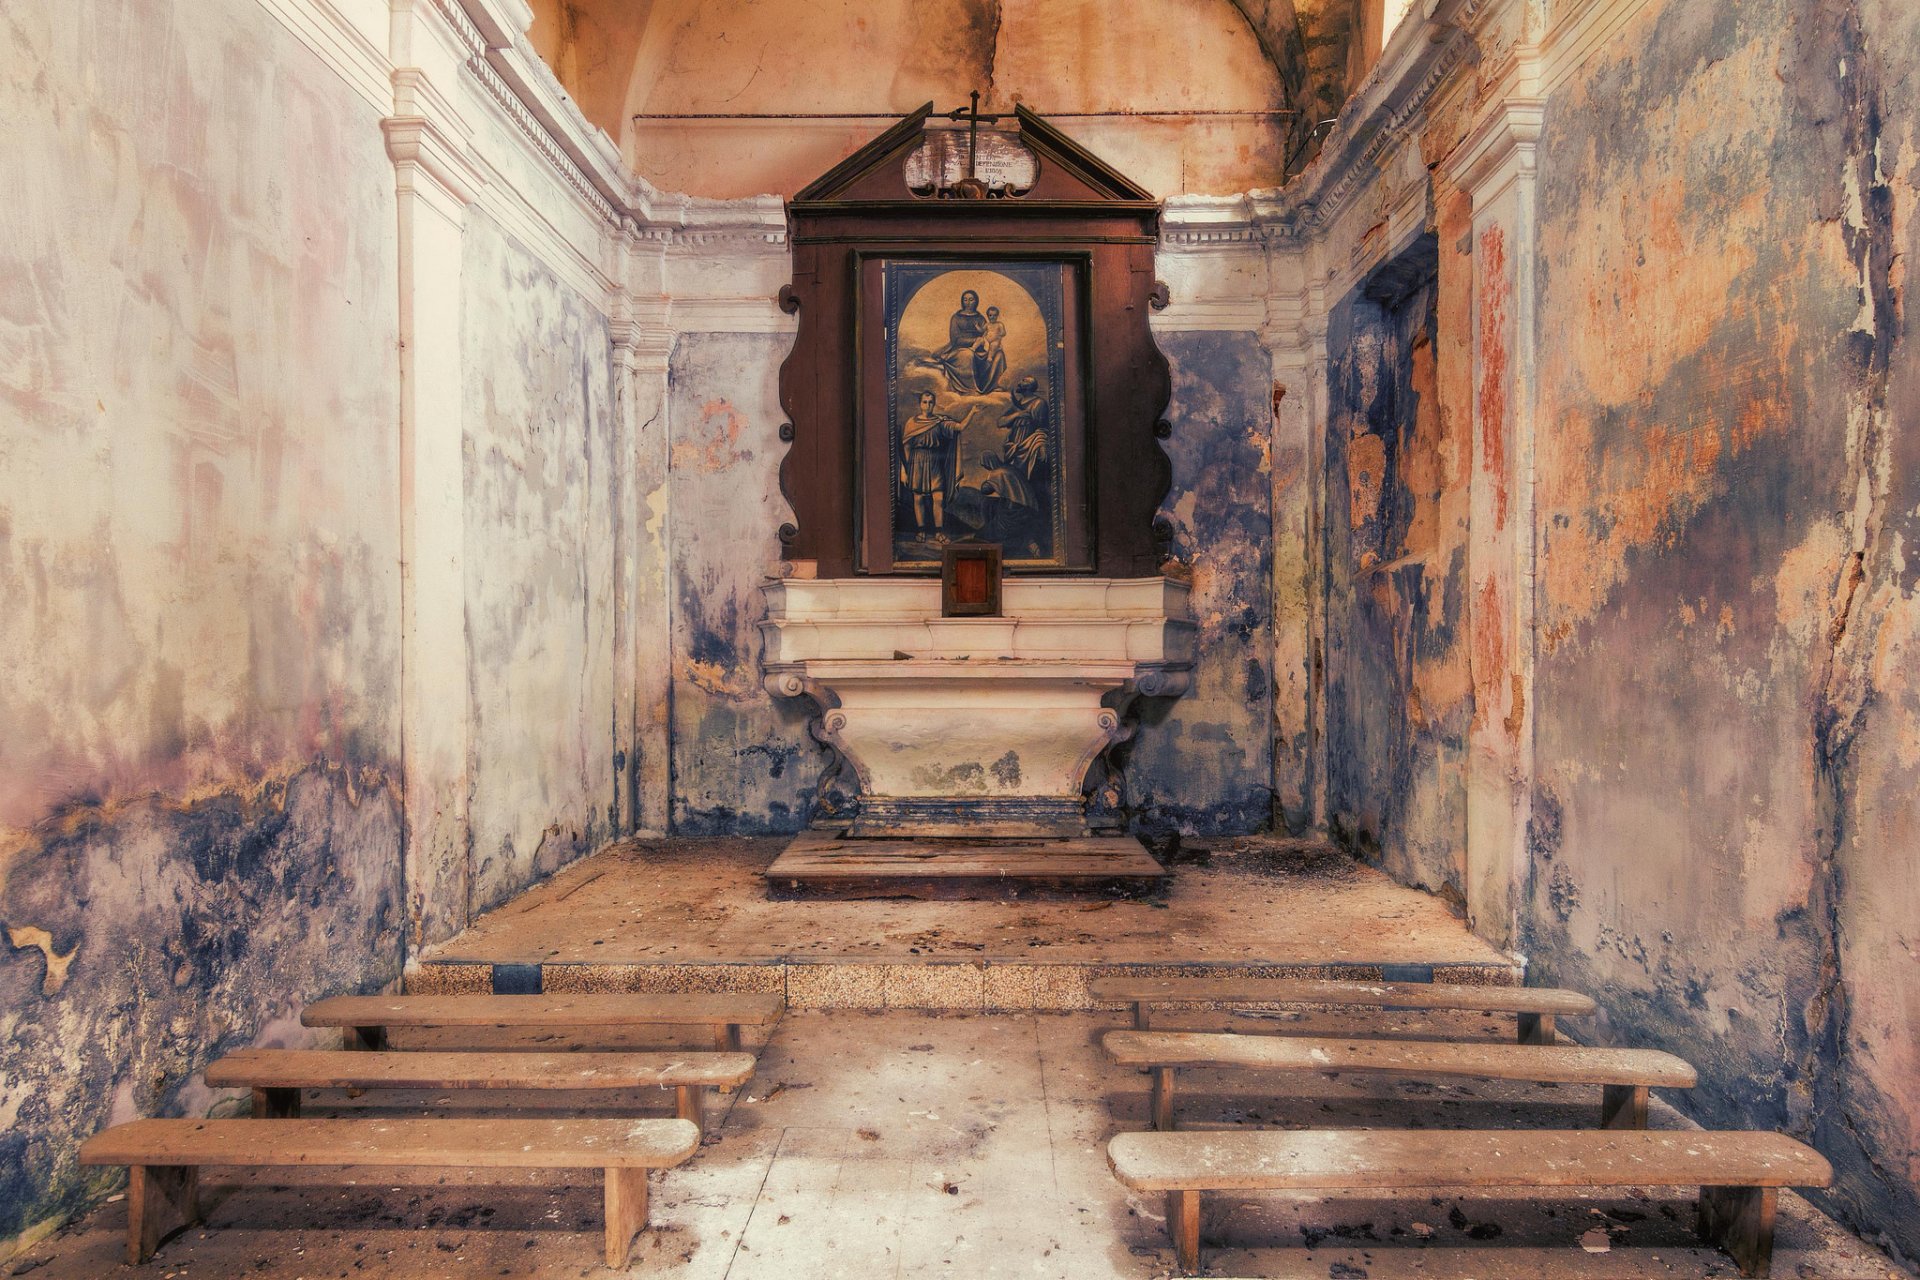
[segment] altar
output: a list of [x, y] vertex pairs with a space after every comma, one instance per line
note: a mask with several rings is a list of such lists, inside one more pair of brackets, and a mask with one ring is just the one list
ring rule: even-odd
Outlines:
[[[781, 302], [800, 322], [783, 374], [782, 487], [796, 518], [782, 529], [781, 565], [764, 586], [763, 685], [773, 697], [811, 700], [814, 737], [835, 754], [810, 825], [767, 875], [785, 889], [937, 887], [1008, 881], [1148, 887], [1165, 872], [1126, 828], [1123, 745], [1136, 733], [1139, 700], [1177, 697], [1187, 689], [1195, 636], [1185, 580], [1165, 573], [1165, 527], [1158, 517], [1172, 478], [1162, 441], [1171, 379], [1147, 321], [1167, 296], [1152, 274], [1160, 206], [1150, 195], [1024, 107], [1004, 118], [966, 109], [937, 117], [928, 103], [799, 193], [789, 206], [795, 275]], [[963, 561], [974, 574], [958, 597], [954, 575]]]

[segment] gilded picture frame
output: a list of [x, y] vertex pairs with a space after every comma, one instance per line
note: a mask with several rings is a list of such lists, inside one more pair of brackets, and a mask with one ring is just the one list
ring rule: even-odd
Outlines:
[[1092, 561], [1085, 443], [1084, 257], [877, 255], [859, 258], [860, 508], [857, 542], [866, 572], [938, 573], [947, 546], [997, 543], [1010, 573], [1088, 572]]

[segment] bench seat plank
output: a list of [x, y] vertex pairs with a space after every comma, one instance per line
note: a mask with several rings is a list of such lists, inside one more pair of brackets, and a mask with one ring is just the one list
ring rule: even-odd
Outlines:
[[403, 1118], [387, 1120], [337, 1119], [289, 1119], [268, 1125], [250, 1119], [144, 1119], [117, 1125], [85, 1141], [79, 1150], [82, 1165], [169, 1166], [322, 1166], [429, 1167], [454, 1166], [563, 1169], [672, 1167], [691, 1155], [700, 1144], [697, 1127], [681, 1119], [467, 1119]]
[[1088, 987], [1095, 1000], [1165, 1005], [1228, 1003], [1316, 1004], [1376, 1007], [1386, 1009], [1447, 1010], [1580, 1016], [1594, 1011], [1593, 999], [1575, 991], [1553, 988], [1291, 979], [1113, 977], [1095, 978]]
[[168, 1232], [198, 1220], [197, 1173], [201, 1165], [273, 1167], [284, 1166], [451, 1167], [598, 1169], [602, 1171], [605, 1258], [610, 1267], [625, 1266], [635, 1234], [647, 1224], [647, 1171], [680, 1164], [700, 1146], [700, 1128], [687, 1119], [600, 1120], [488, 1119], [312, 1120], [286, 1119], [267, 1124], [254, 1120], [143, 1119], [116, 1126], [83, 1142], [79, 1156], [82, 1165], [123, 1165], [129, 1167], [127, 1261], [134, 1266], [147, 1261]]
[[1687, 1062], [1663, 1051], [1572, 1046], [1376, 1040], [1186, 1032], [1115, 1030], [1102, 1036], [1105, 1049], [1114, 1062], [1131, 1066], [1220, 1067], [1283, 1071], [1344, 1072], [1418, 1077], [1451, 1076], [1531, 1082], [1685, 1088], [1695, 1087], [1697, 1074]]
[[1782, 1135], [1767, 1132], [1419, 1131], [1335, 1130], [1329, 1131], [1121, 1134], [1109, 1142], [1109, 1162], [1120, 1182], [1135, 1190], [1166, 1193], [1166, 1217], [1179, 1268], [1186, 1275], [1200, 1270], [1200, 1195], [1207, 1191], [1408, 1192], [1446, 1188], [1699, 1187], [1698, 1234], [1731, 1254], [1745, 1277], [1769, 1276], [1779, 1187], [1828, 1187], [1832, 1168], [1818, 1152]]
[[1109, 1162], [1121, 1183], [1138, 1190], [1401, 1190], [1431, 1188], [1556, 1187], [1827, 1187], [1832, 1166], [1817, 1151], [1780, 1134], [1756, 1131], [1596, 1131], [1322, 1130], [1119, 1134], [1109, 1144]]
[[740, 1051], [740, 1027], [777, 1024], [784, 1011], [784, 999], [774, 994], [669, 994], [445, 995], [349, 996], [323, 999], [302, 1009], [302, 1024], [308, 1027], [346, 1027], [348, 1049], [386, 1048], [385, 1030], [394, 1027], [540, 1027], [578, 1030], [634, 1026], [703, 1025], [712, 1027], [716, 1051]]
[[749, 1079], [756, 1066], [749, 1053], [679, 1052], [560, 1053], [480, 1052], [408, 1052], [247, 1049], [226, 1056], [206, 1068], [205, 1081], [210, 1087], [251, 1087], [256, 1119], [298, 1116], [302, 1088], [613, 1090], [656, 1087], [676, 1090], [676, 1115], [705, 1128], [705, 1087], [731, 1090]]
[[1650, 1087], [1691, 1088], [1696, 1082], [1695, 1070], [1683, 1060], [1660, 1051], [1553, 1045], [1404, 1041], [1187, 1032], [1109, 1031], [1101, 1039], [1108, 1056], [1118, 1064], [1151, 1069], [1150, 1123], [1153, 1130], [1173, 1130], [1174, 1071], [1181, 1067], [1237, 1068], [1250, 1070], [1372, 1074], [1421, 1078], [1461, 1077], [1561, 1084], [1596, 1084], [1603, 1087], [1602, 1128], [1645, 1129]]
[[224, 1056], [205, 1069], [205, 1083], [211, 1087], [588, 1090], [683, 1086], [734, 1088], [751, 1078], [756, 1060], [747, 1053], [582, 1052], [576, 1053], [468, 1052], [364, 1052], [333, 1050], [244, 1049]]
[[778, 1021], [784, 1008], [781, 997], [770, 994], [709, 995], [705, 994], [563, 994], [547, 995], [346, 996], [324, 999], [304, 1007], [301, 1024], [310, 1027], [424, 1027], [491, 1026], [588, 1028], [636, 1025], [772, 1025]]

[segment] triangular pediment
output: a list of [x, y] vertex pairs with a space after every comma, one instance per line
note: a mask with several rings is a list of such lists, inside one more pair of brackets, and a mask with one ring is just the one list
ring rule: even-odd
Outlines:
[[929, 123], [936, 118], [930, 101], [883, 132], [798, 193], [790, 203], [803, 211], [821, 206], [977, 206], [981, 207], [1106, 205], [1136, 208], [1158, 206], [1153, 196], [1039, 115], [1020, 105], [1014, 111], [1017, 130], [999, 133], [1000, 138], [1013, 138], [1033, 156], [1035, 172], [1031, 184], [1017, 195], [975, 200], [944, 198], [916, 192], [908, 174], [911, 159], [928, 141]]

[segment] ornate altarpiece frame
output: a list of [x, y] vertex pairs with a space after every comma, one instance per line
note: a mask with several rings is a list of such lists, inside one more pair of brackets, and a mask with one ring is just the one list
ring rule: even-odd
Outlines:
[[[1016, 108], [1017, 131], [1000, 135], [1032, 154], [1019, 188], [968, 181], [937, 190], [925, 186], [932, 105], [927, 104], [798, 194], [788, 206], [795, 275], [780, 302], [799, 317], [798, 335], [779, 378], [789, 444], [780, 479], [796, 520], [781, 529], [783, 559], [814, 562], [819, 577], [939, 573], [941, 543], [972, 538], [1007, 543], [1007, 572], [1138, 577], [1159, 573], [1166, 549], [1156, 514], [1171, 484], [1171, 468], [1162, 447], [1171, 376], [1148, 328], [1149, 310], [1166, 302], [1153, 274], [1159, 202], [1030, 111]], [[939, 306], [948, 334], [909, 313], [915, 298], [949, 272], [976, 273]], [[968, 320], [961, 293], [974, 293], [977, 315]]]

